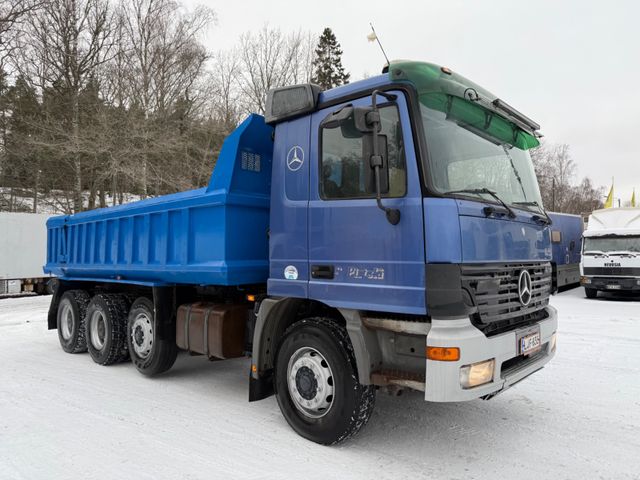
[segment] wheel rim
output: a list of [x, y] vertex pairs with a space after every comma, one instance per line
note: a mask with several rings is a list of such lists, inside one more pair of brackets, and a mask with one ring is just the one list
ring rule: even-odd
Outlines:
[[61, 333], [64, 340], [69, 340], [72, 335], [74, 325], [74, 321], [73, 310], [69, 303], [65, 303], [62, 307], [61, 316]]
[[334, 396], [334, 386], [333, 375], [329, 364], [320, 352], [310, 347], [304, 347], [297, 350], [290, 358], [287, 371], [287, 382], [290, 395], [295, 407], [306, 416], [312, 418], [320, 418], [327, 414], [333, 404]]
[[105, 342], [106, 330], [106, 325], [104, 316], [102, 312], [98, 311], [94, 311], [91, 315], [89, 329], [90, 327], [90, 338], [92, 346], [97, 350], [101, 350], [104, 346]]
[[153, 325], [150, 317], [145, 313], [139, 313], [135, 318], [130, 332], [133, 349], [136, 355], [140, 358], [147, 358], [151, 353], [153, 342]]

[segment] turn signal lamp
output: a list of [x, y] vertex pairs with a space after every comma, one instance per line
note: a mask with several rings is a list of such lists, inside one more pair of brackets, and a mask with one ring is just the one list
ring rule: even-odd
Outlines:
[[252, 294], [247, 294], [246, 297], [247, 301], [251, 302], [255, 302], [256, 300], [256, 296]]
[[427, 359], [437, 361], [458, 361], [460, 358], [460, 349], [457, 347], [429, 347], [429, 345], [426, 349], [426, 353]]
[[491, 359], [485, 361], [463, 366], [460, 369], [460, 383], [462, 388], [467, 389], [482, 385], [491, 382], [493, 379], [495, 364], [495, 359]]

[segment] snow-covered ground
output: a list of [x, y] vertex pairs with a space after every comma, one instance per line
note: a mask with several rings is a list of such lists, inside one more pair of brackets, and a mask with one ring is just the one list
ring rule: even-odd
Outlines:
[[0, 300], [0, 479], [262, 479], [426, 478], [443, 479], [619, 479], [640, 478], [640, 302], [627, 299], [585, 299], [581, 288], [556, 295], [551, 301], [560, 311], [558, 354], [548, 367], [493, 400], [451, 404], [426, 404], [418, 393], [409, 392], [397, 398], [379, 394], [372, 419], [359, 436], [338, 447], [322, 447], [298, 437], [286, 424], [273, 397], [256, 403], [248, 404], [248, 359], [209, 363], [201, 357], [180, 356], [173, 369], [161, 378], [151, 379], [141, 376], [130, 363], [105, 368], [92, 363], [88, 354], [70, 355], [60, 350], [56, 332], [46, 330], [47, 297]]

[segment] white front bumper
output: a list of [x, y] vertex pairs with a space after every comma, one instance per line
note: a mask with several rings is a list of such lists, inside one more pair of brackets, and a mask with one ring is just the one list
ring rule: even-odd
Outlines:
[[[460, 348], [460, 361], [452, 362], [426, 360], [426, 373], [425, 400], [437, 402], [452, 402], [469, 400], [499, 393], [543, 367], [555, 354], [555, 349], [550, 351], [550, 338], [557, 330], [557, 313], [554, 307], [547, 306], [548, 317], [539, 322], [542, 349], [539, 353], [504, 371], [502, 367], [504, 362], [517, 356], [517, 343], [516, 338], [520, 330], [516, 330], [488, 338], [472, 324], [468, 317], [452, 320], [442, 320], [432, 319], [431, 327], [426, 340], [427, 346], [456, 347]], [[492, 382], [465, 390], [460, 384], [460, 367], [495, 358], [495, 370]]]

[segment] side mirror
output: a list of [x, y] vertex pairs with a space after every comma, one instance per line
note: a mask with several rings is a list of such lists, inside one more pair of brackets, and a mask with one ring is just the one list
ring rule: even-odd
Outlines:
[[[341, 127], [342, 136], [346, 138], [358, 138], [365, 134], [373, 131], [373, 126], [369, 122], [371, 121], [370, 114], [374, 111], [372, 107], [354, 107], [351, 105], [347, 105], [333, 112], [326, 116], [320, 124], [320, 128], [326, 128], [331, 129]], [[381, 129], [378, 123], [378, 131]]]
[[[371, 133], [363, 135], [362, 156], [365, 162], [365, 182], [367, 193], [377, 193], [375, 173], [376, 162], [379, 162], [380, 190], [381, 195], [389, 193], [389, 177], [388, 154], [388, 141], [386, 135], [379, 134], [375, 136]], [[374, 153], [374, 137], [377, 137], [378, 145], [377, 154], [379, 158], [376, 160]]]

